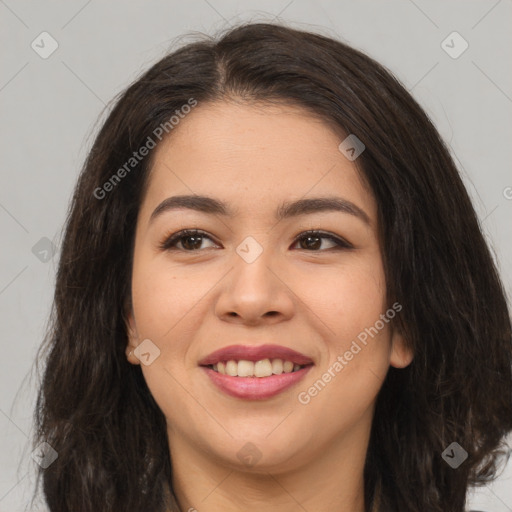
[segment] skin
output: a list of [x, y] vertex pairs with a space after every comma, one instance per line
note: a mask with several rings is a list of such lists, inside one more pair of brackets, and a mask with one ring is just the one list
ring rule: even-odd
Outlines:
[[[150, 339], [161, 353], [150, 365], [140, 365], [149, 389], [167, 419], [174, 490], [183, 511], [260, 511], [271, 504], [274, 512], [294, 512], [302, 507], [310, 512], [339, 511], [364, 512], [363, 471], [376, 397], [389, 366], [405, 367], [413, 358], [392, 321], [386, 324], [308, 404], [299, 403], [298, 394], [309, 389], [365, 329], [373, 325], [391, 305], [386, 303], [386, 285], [378, 239], [377, 207], [370, 190], [362, 183], [355, 166], [337, 148], [343, 139], [326, 124], [297, 107], [226, 102], [198, 105], [156, 150], [149, 185], [138, 215], [132, 278], [132, 310], [129, 316], [127, 356], [131, 364], [141, 364], [133, 351], [142, 340]], [[233, 344], [257, 345], [274, 342], [307, 354], [316, 364], [300, 383], [274, 397], [260, 401], [236, 399], [216, 389], [197, 362], [218, 348]], [[322, 196], [339, 196], [358, 206], [369, 217], [369, 225], [354, 215], [337, 211], [318, 212], [275, 222], [275, 210], [282, 202]], [[207, 195], [228, 203], [237, 213], [232, 219], [185, 209], [164, 212], [150, 223], [151, 212], [166, 198], [181, 194]], [[350, 242], [354, 249], [338, 249], [330, 239], [320, 238], [314, 248], [294, 239], [307, 229], [325, 230]], [[158, 248], [168, 235], [187, 228], [203, 230], [208, 234], [195, 250], [190, 239], [178, 241], [174, 251]], [[264, 250], [254, 262], [248, 264], [235, 250], [248, 235], [254, 238]], [[259, 460], [250, 467], [236, 456], [248, 441], [257, 447]]]

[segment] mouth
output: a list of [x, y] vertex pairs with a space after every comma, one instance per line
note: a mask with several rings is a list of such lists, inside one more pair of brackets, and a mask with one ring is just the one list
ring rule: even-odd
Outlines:
[[314, 365], [313, 361], [305, 355], [288, 348], [276, 345], [250, 346], [233, 345], [216, 351], [200, 361], [199, 365], [207, 375], [212, 383], [219, 389], [230, 396], [242, 399], [257, 400], [267, 399], [284, 391], [303, 379], [307, 373]]

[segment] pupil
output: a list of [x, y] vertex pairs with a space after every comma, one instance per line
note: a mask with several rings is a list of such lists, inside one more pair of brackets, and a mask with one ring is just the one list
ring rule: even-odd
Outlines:
[[[320, 237], [311, 236], [309, 236], [302, 240], [304, 241], [307, 248], [318, 248], [320, 244], [318, 243], [320, 239], [318, 238]], [[312, 243], [309, 242], [312, 240], [316, 241]]]
[[[202, 238], [201, 236], [194, 235], [190, 235], [184, 238], [183, 246], [188, 249], [192, 248], [196, 248], [200, 246]], [[193, 240], [192, 244], [188, 244], [186, 240]]]

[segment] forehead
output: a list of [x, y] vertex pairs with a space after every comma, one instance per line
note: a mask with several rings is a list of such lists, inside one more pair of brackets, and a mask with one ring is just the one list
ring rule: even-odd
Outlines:
[[344, 137], [320, 119], [300, 107], [284, 105], [246, 104], [220, 102], [199, 105], [179, 123], [156, 149], [143, 208], [147, 209], [173, 194], [197, 194], [213, 196], [233, 205], [237, 212], [250, 214], [292, 198], [323, 195], [341, 195], [365, 209], [371, 219], [375, 217], [376, 210], [371, 193], [361, 180], [357, 167], [337, 149]]

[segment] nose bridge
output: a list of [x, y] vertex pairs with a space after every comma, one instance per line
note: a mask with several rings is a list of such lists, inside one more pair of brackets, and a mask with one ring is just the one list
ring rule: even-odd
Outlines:
[[269, 246], [269, 237], [264, 238], [260, 236], [261, 243], [252, 236], [247, 236], [236, 248], [236, 253], [233, 258], [234, 268], [232, 279], [235, 286], [241, 289], [237, 291], [243, 295], [243, 290], [247, 288], [247, 293], [270, 294], [275, 287], [275, 277], [271, 269], [272, 261], [275, 257], [275, 253]]
[[288, 288], [279, 277], [272, 262], [276, 256], [275, 251], [268, 246], [269, 237], [261, 237], [262, 243], [251, 236], [247, 236], [236, 248], [236, 252], [233, 256], [233, 266], [225, 286], [222, 291], [217, 304], [217, 314], [221, 316], [236, 317], [246, 321], [255, 322], [271, 311], [273, 317], [278, 313], [287, 317], [292, 313], [293, 302]]

